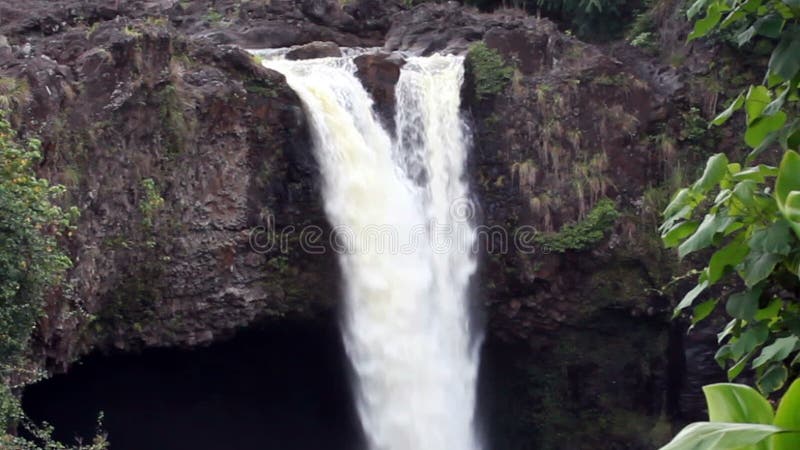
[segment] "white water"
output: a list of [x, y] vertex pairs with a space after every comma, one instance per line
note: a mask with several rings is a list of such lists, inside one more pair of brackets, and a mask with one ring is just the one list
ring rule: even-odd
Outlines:
[[346, 311], [342, 335], [357, 378], [357, 407], [371, 450], [480, 450], [474, 427], [479, 340], [471, 332], [467, 296], [468, 282], [476, 266], [471, 250], [475, 238], [464, 175], [467, 146], [465, 128], [459, 115], [460, 89], [463, 76], [462, 58], [454, 56], [411, 57], [403, 68], [397, 87], [396, 141], [373, 115], [372, 101], [356, 77], [352, 56], [302, 61], [268, 60], [264, 65], [282, 72], [304, 103], [313, 130], [316, 154], [322, 170], [326, 213], [346, 250], [339, 256], [345, 279]]

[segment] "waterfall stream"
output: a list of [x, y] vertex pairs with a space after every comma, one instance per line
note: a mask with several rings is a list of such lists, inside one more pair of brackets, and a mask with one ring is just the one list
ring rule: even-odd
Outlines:
[[355, 373], [358, 411], [371, 450], [477, 450], [481, 448], [475, 429], [476, 386], [480, 341], [471, 327], [467, 285], [477, 266], [472, 249], [475, 238], [465, 173], [469, 135], [459, 113], [460, 91], [463, 75], [463, 57], [453, 56], [408, 57], [396, 87], [396, 139], [373, 114], [373, 102], [356, 76], [355, 51], [341, 58], [289, 61], [276, 57], [267, 59], [263, 64], [284, 74], [303, 102], [312, 128], [316, 156], [321, 167], [326, 214], [334, 229], [345, 286], [343, 337]]

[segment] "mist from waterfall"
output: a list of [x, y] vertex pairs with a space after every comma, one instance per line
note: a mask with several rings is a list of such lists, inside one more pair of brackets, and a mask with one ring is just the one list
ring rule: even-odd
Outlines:
[[475, 429], [476, 387], [480, 341], [471, 325], [467, 285], [477, 266], [472, 251], [475, 234], [465, 175], [469, 135], [459, 113], [464, 58], [457, 56], [408, 57], [396, 87], [396, 133], [389, 132], [373, 112], [373, 102], [355, 74], [354, 51], [344, 57], [296, 61], [273, 58], [263, 64], [282, 73], [304, 103], [314, 140], [315, 153], [321, 168], [326, 213], [344, 250], [339, 257], [344, 277], [345, 299], [342, 336], [355, 373], [358, 411], [371, 450], [477, 450], [481, 448]]

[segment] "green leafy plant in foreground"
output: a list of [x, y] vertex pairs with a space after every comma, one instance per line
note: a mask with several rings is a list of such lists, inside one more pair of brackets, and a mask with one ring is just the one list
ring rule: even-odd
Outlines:
[[[800, 165], [800, 126], [796, 113], [800, 80], [800, 3], [792, 0], [697, 0], [687, 13], [691, 19], [705, 9], [705, 17], [697, 21], [689, 39], [703, 37], [716, 30], [737, 28], [737, 41], [741, 46], [756, 38], [775, 45], [763, 85], [752, 86], [732, 101], [729, 107], [713, 120], [713, 125], [722, 125], [740, 110], [744, 110], [744, 141], [752, 150], [743, 163], [732, 162], [722, 153], [709, 157], [703, 176], [691, 186], [679, 191], [665, 211], [660, 233], [666, 247], [677, 247], [680, 258], [710, 248], [714, 250], [703, 269], [694, 271], [698, 281], [677, 306], [676, 314], [692, 307], [693, 324], [707, 317], [721, 304], [731, 319], [718, 336], [721, 347], [715, 357], [726, 370], [731, 381], [749, 366], [756, 371], [758, 388], [766, 394], [778, 390], [794, 375], [794, 366], [800, 362], [797, 352], [800, 347]], [[782, 161], [778, 167], [754, 162], [766, 149], [783, 149]]]
[[[677, 246], [680, 257], [714, 246], [718, 247], [699, 274], [697, 285], [686, 294], [675, 310], [676, 315], [690, 307], [716, 284], [725, 282], [727, 286], [719, 296], [711, 296], [693, 308], [693, 320], [695, 324], [710, 315], [719, 303], [724, 303], [731, 320], [718, 336], [719, 342], [724, 343], [715, 356], [722, 366], [727, 366], [729, 379], [734, 379], [750, 364], [757, 374], [759, 387], [765, 394], [779, 389], [789, 377], [789, 368], [800, 360], [790, 358], [800, 347], [800, 309], [796, 297], [800, 284], [798, 277], [800, 266], [800, 217], [791, 199], [800, 194], [800, 154], [788, 150], [779, 168], [764, 165], [743, 169], [739, 163], [730, 163], [723, 153], [711, 157], [701, 178], [692, 185], [679, 191], [665, 211], [665, 220], [661, 227], [663, 241], [669, 247]], [[708, 207], [702, 220], [695, 218], [694, 211]], [[776, 190], [772, 190], [770, 181], [776, 177]]]
[[709, 413], [709, 421], [695, 423], [686, 427], [669, 443], [660, 450], [800, 450], [800, 380], [796, 380], [784, 395], [775, 411], [769, 401], [754, 389], [746, 385], [725, 383], [705, 386], [704, 391]]

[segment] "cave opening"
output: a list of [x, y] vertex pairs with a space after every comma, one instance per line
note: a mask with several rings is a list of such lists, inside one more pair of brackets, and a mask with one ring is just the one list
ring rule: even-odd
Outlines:
[[250, 450], [255, 449], [308, 450], [312, 449], [351, 450], [363, 448], [363, 435], [358, 421], [350, 385], [350, 371], [336, 321], [315, 322], [284, 319], [242, 331], [229, 340], [198, 349], [149, 349], [137, 354], [89, 355], [70, 370], [27, 388], [23, 397], [23, 409], [36, 422], [46, 421], [56, 427], [56, 438], [64, 442], [87, 441], [95, 434], [98, 413], [103, 412], [105, 430], [114, 450]]

